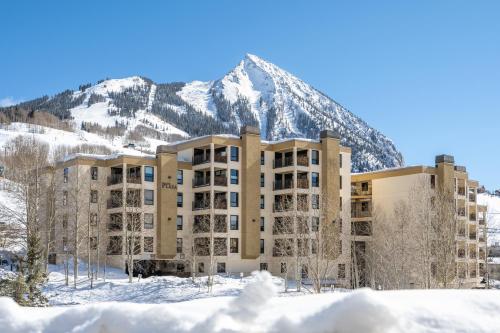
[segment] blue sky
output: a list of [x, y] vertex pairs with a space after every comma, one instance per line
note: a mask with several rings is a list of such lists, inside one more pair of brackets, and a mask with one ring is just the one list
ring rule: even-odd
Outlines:
[[258, 55], [291, 72], [336, 100], [391, 138], [402, 152], [407, 164], [433, 164], [435, 154], [444, 153], [453, 154], [458, 164], [465, 164], [471, 177], [478, 179], [489, 188], [500, 188], [500, 1], [233, 1], [220, 1], [6, 1], [0, 3], [0, 100], [7, 102], [30, 99], [104, 78], [143, 75], [160, 82], [218, 79], [239, 62], [247, 52]]

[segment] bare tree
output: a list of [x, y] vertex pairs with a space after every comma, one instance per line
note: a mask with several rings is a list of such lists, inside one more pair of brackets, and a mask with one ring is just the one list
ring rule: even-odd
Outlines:
[[141, 217], [142, 197], [141, 189], [129, 188], [126, 185], [126, 198], [123, 213], [126, 221], [125, 234], [125, 250], [129, 281], [129, 283], [133, 282], [133, 275], [134, 269], [137, 269], [134, 263], [134, 256], [140, 254], [141, 248], [140, 237], [142, 229]]

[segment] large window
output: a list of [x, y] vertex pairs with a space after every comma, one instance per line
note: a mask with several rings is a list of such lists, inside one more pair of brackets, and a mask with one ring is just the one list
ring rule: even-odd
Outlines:
[[179, 215], [178, 214], [176, 221], [177, 230], [183, 230], [183, 217]]
[[319, 209], [320, 203], [319, 194], [313, 194], [311, 195], [312, 207], [314, 209]]
[[239, 206], [238, 193], [239, 192], [230, 192], [230, 201], [231, 207], [237, 207]]
[[230, 149], [230, 155], [231, 161], [235, 161], [235, 162], [239, 161], [239, 148], [235, 146], [231, 146]]
[[108, 231], [121, 231], [123, 228], [122, 214], [120, 213], [112, 213], [114, 214], [110, 214], [109, 219], [108, 227]]
[[260, 217], [260, 230], [261, 232], [265, 231], [265, 219], [264, 217]]
[[91, 180], [97, 180], [98, 178], [98, 168], [96, 167], [91, 167], [90, 171], [91, 173]]
[[313, 172], [312, 173], [311, 177], [312, 181], [312, 187], [319, 187], [319, 173]]
[[226, 271], [226, 264], [222, 262], [218, 262], [220, 263], [217, 263], [217, 273], [225, 273]]
[[183, 170], [177, 170], [177, 184], [183, 184]]
[[260, 239], [260, 254], [264, 254], [265, 250], [265, 243], [264, 239]]
[[231, 215], [230, 218], [230, 230], [237, 230], [239, 229], [239, 225], [238, 216], [236, 215]]
[[233, 184], [237, 185], [239, 182], [239, 175], [238, 170], [234, 169], [231, 169], [230, 172], [230, 178], [231, 184]]
[[263, 151], [261, 151], [260, 162], [261, 165], [265, 165], [265, 152]]
[[262, 173], [260, 175], [260, 187], [265, 187], [265, 175], [266, 174]]
[[178, 191], [177, 196], [177, 207], [183, 207], [183, 193], [179, 193]]
[[123, 251], [122, 246], [122, 236], [110, 236], [109, 239], [108, 243], [107, 252], [109, 255], [121, 255]]
[[153, 205], [154, 203], [154, 191], [152, 190], [144, 190], [144, 204], [147, 205]]
[[230, 253], [238, 253], [239, 251], [239, 245], [238, 238], [230, 238]]
[[264, 195], [260, 195], [260, 209], [264, 209], [265, 207], [265, 199]]
[[154, 225], [154, 215], [150, 213], [144, 213], [144, 229], [153, 229]]
[[144, 237], [144, 252], [152, 253], [154, 248], [154, 238], [152, 237]]
[[312, 150], [311, 155], [311, 163], [314, 165], [319, 165], [319, 151], [317, 150]]
[[144, 180], [149, 182], [153, 182], [154, 180], [154, 168], [151, 166], [145, 166], [144, 169]]
[[315, 216], [313, 216], [312, 219], [312, 223], [311, 228], [313, 232], [317, 232], [319, 231], [319, 227], [320, 221], [319, 217]]

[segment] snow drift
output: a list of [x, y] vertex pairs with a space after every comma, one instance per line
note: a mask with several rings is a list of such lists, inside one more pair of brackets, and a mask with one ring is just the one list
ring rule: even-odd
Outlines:
[[336, 293], [291, 297], [276, 297], [275, 288], [270, 275], [265, 273], [255, 273], [255, 278], [238, 297], [214, 297], [172, 304], [157, 305], [126, 303], [105, 303], [67, 307], [37, 308], [23, 308], [16, 305], [10, 298], [0, 298], [0, 328], [4, 333], [25, 332], [100, 332], [104, 333], [141, 332], [195, 332], [199, 333], [220, 332], [307, 332], [314, 333], [371, 332], [498, 332], [500, 328], [500, 293], [496, 291], [468, 290], [419, 290], [380, 292], [364, 289], [348, 293]]

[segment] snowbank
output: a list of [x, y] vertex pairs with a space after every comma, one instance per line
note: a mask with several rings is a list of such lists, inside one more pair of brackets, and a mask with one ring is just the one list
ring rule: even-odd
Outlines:
[[275, 297], [275, 287], [270, 275], [264, 272], [255, 274], [253, 282], [249, 283], [238, 297], [218, 297], [201, 299], [178, 303], [157, 305], [113, 302], [67, 307], [35, 308], [23, 308], [16, 305], [10, 298], [0, 298], [0, 326], [2, 332], [104, 332], [108, 333], [145, 332], [195, 332], [199, 333], [220, 332], [303, 332], [315, 333], [374, 332], [500, 332], [500, 292], [477, 290], [421, 290], [380, 292], [364, 289], [349, 293], [336, 293], [291, 297]]

